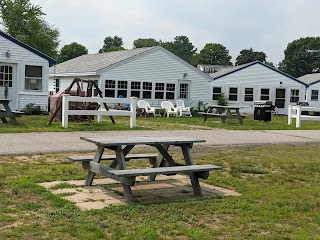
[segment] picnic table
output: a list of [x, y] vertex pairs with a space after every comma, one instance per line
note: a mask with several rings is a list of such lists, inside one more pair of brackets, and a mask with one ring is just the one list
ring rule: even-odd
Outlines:
[[[206, 141], [185, 137], [88, 137], [81, 137], [82, 140], [96, 144], [97, 148], [94, 156], [69, 156], [68, 159], [77, 162], [81, 162], [84, 169], [89, 170], [85, 182], [85, 186], [90, 186], [96, 174], [116, 180], [122, 183], [125, 199], [129, 203], [133, 203], [133, 197], [131, 189], [135, 182], [136, 176], [149, 176], [148, 181], [154, 181], [157, 174], [172, 175], [179, 173], [189, 174], [195, 196], [202, 196], [202, 192], [198, 178], [208, 179], [209, 171], [222, 169], [220, 166], [210, 165], [194, 165], [191, 154], [191, 149], [194, 143], [200, 143]], [[148, 159], [153, 168], [127, 169], [126, 162], [135, 159]], [[177, 163], [168, 152], [170, 146], [177, 146], [181, 148], [185, 164]], [[130, 154], [130, 152], [137, 145], [153, 146], [159, 153]], [[103, 155], [105, 148], [114, 151], [115, 155]], [[105, 161], [107, 160], [112, 161], [108, 166], [100, 164], [100, 161]]]
[[243, 120], [245, 117], [245, 116], [240, 114], [240, 108], [242, 107], [236, 106], [231, 106], [213, 105], [207, 105], [208, 109], [207, 112], [199, 112], [198, 114], [204, 117], [204, 122], [206, 121], [208, 117], [218, 117], [220, 118], [222, 123], [225, 123], [226, 119], [239, 119], [241, 125], [242, 123], [243, 125]]
[[3, 123], [8, 123], [7, 119], [5, 118], [10, 118], [12, 123], [14, 124], [18, 124], [16, 117], [21, 117], [23, 113], [24, 112], [17, 111], [13, 111], [10, 109], [9, 102], [12, 100], [4, 99], [0, 99], [0, 104], [2, 104], [4, 108], [5, 109], [0, 109], [0, 119], [1, 119]]

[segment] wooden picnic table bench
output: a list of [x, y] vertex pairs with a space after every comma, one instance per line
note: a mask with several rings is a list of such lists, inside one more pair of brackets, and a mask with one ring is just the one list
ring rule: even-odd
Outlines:
[[218, 117], [220, 118], [222, 123], [226, 123], [226, 119], [239, 119], [240, 124], [243, 124], [243, 120], [245, 117], [245, 116], [240, 114], [240, 107], [235, 106], [231, 106], [213, 105], [207, 105], [208, 109], [207, 112], [199, 112], [198, 114], [204, 117], [204, 122], [206, 121], [208, 117]]
[[[180, 173], [189, 175], [195, 196], [202, 196], [202, 193], [198, 178], [206, 179], [209, 175], [209, 171], [220, 170], [221, 166], [209, 165], [194, 165], [190, 150], [194, 143], [206, 142], [201, 140], [184, 137], [109, 137], [100, 137], [90, 138], [80, 137], [84, 140], [93, 143], [97, 145], [97, 149], [94, 156], [72, 156], [67, 159], [77, 162], [82, 162], [83, 168], [89, 171], [85, 181], [85, 185], [90, 186], [96, 174], [116, 180], [122, 183], [125, 198], [128, 203], [133, 203], [133, 198], [131, 188], [134, 184], [137, 176], [149, 176], [149, 181], [154, 181], [157, 174], [170, 175]], [[148, 158], [153, 168], [149, 168], [127, 169], [126, 162], [132, 159], [145, 159]], [[136, 145], [145, 145], [154, 147], [158, 150], [158, 154], [128, 154]], [[168, 152], [169, 146], [177, 146], [181, 148], [185, 164], [177, 163]], [[103, 155], [105, 149], [109, 149], [115, 152], [115, 155]], [[109, 166], [99, 164], [104, 160], [112, 160]]]
[[17, 117], [21, 117], [24, 113], [19, 111], [13, 111], [10, 109], [9, 102], [12, 100], [4, 99], [0, 99], [0, 104], [2, 104], [4, 108], [5, 109], [0, 109], [0, 119], [1, 119], [3, 123], [8, 123], [8, 122], [6, 118], [10, 118], [11, 122], [14, 124], [18, 124], [17, 120], [16, 119]]

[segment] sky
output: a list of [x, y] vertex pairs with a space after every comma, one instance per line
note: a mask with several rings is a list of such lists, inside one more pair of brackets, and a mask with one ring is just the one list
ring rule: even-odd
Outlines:
[[60, 48], [73, 42], [79, 43], [87, 47], [90, 53], [97, 53], [102, 46], [104, 38], [108, 36], [117, 36], [122, 37], [125, 49], [132, 49], [134, 40], [141, 38], [151, 38], [164, 41], [173, 41], [175, 36], [187, 36], [189, 40], [199, 51], [208, 43], [218, 43], [223, 45], [228, 49], [234, 63], [242, 49], [248, 49], [252, 48], [256, 51], [263, 51], [267, 56], [267, 60], [277, 65], [284, 57], [284, 51], [289, 43], [303, 37], [320, 37], [320, 18], [319, 14], [320, 0], [179, 0], [31, 0], [32, 4], [41, 6], [44, 13], [46, 13], [45, 20], [60, 30]]

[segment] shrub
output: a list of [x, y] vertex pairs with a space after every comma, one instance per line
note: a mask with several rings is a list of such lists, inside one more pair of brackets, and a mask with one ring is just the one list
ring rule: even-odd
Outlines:
[[218, 98], [218, 105], [225, 106], [229, 105], [228, 104], [228, 102], [226, 96], [225, 97], [224, 93], [221, 93]]
[[41, 106], [37, 105], [34, 104], [36, 103], [30, 103], [28, 104], [27, 104], [23, 110], [23, 112], [27, 115], [38, 115], [42, 114]]

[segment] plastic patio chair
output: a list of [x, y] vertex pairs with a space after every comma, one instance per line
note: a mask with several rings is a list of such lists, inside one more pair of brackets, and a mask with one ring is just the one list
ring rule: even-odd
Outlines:
[[155, 107], [151, 107], [149, 103], [145, 100], [139, 100], [137, 103], [138, 107], [141, 108], [145, 109], [145, 111], [147, 115], [149, 114], [153, 114], [154, 117], [155, 115]]
[[164, 101], [161, 103], [161, 107], [164, 109], [165, 109], [167, 116], [168, 118], [171, 114], [172, 115], [178, 116], [178, 109], [174, 107], [173, 103], [169, 101]]
[[185, 107], [184, 100], [176, 100], [176, 105], [178, 110], [179, 116], [187, 115], [191, 117], [192, 117], [192, 116], [191, 112], [190, 107]]

